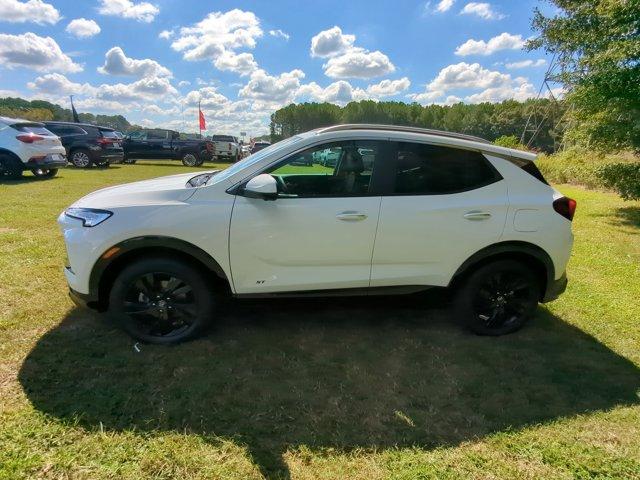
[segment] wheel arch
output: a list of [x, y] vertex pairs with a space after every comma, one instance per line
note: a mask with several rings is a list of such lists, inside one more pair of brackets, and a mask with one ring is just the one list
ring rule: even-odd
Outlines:
[[89, 285], [90, 296], [96, 300], [95, 305], [100, 310], [105, 310], [108, 306], [108, 298], [110, 290], [117, 275], [132, 261], [145, 256], [167, 256], [180, 259], [199, 269], [203, 273], [213, 282], [223, 284], [226, 289], [230, 290], [230, 285], [226, 274], [218, 262], [210, 255], [200, 248], [186, 241], [172, 237], [156, 236], [142, 236], [126, 240], [111, 247], [103, 253], [95, 264], [90, 274]]
[[541, 301], [544, 296], [548, 286], [554, 282], [555, 276], [555, 268], [552, 260], [548, 253], [538, 246], [527, 242], [517, 241], [507, 241], [491, 245], [478, 251], [472, 255], [458, 268], [453, 276], [449, 286], [455, 287], [467, 276], [478, 268], [491, 262], [502, 259], [510, 259], [517, 260], [532, 268], [539, 279], [541, 283]]
[[5, 155], [10, 157], [18, 161], [22, 164], [23, 163], [19, 156], [10, 150], [0, 147], [0, 155]]

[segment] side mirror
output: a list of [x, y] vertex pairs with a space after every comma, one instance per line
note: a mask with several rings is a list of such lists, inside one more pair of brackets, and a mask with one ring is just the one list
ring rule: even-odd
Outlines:
[[250, 198], [254, 198], [266, 200], [275, 200], [278, 195], [277, 183], [274, 177], [268, 174], [260, 174], [248, 181], [244, 188], [243, 193], [244, 196]]

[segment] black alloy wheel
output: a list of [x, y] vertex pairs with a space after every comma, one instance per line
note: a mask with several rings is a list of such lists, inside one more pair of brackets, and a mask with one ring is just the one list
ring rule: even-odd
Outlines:
[[11, 156], [7, 155], [0, 155], [0, 179], [19, 179], [22, 175], [22, 166], [20, 162]]
[[513, 332], [522, 327], [535, 310], [540, 294], [540, 286], [535, 274], [523, 264], [510, 260], [501, 260], [481, 267], [471, 275], [461, 289], [456, 300], [457, 313], [474, 332], [483, 335], [500, 335]]
[[110, 296], [110, 310], [125, 330], [135, 338], [150, 343], [166, 344], [177, 343], [195, 336], [209, 324], [212, 318], [215, 296], [210, 286], [202, 274], [196, 269], [182, 262], [161, 258], [152, 258], [139, 261], [126, 268], [115, 281]]

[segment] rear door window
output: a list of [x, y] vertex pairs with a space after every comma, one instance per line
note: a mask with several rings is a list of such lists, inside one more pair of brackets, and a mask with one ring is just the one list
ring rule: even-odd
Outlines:
[[400, 142], [397, 149], [394, 194], [399, 195], [433, 195], [457, 193], [476, 189], [498, 181], [502, 178], [496, 170], [480, 152], [427, 144]]

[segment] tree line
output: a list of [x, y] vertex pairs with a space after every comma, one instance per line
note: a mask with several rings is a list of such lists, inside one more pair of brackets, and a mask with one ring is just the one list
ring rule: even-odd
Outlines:
[[[48, 121], [52, 120], [65, 121], [73, 121], [72, 113], [70, 109], [64, 108], [59, 105], [43, 100], [33, 100], [31, 101], [20, 98], [6, 97], [8, 98], [0, 98], [0, 116], [15, 118], [20, 118], [35, 121]], [[97, 124], [103, 126], [107, 126], [123, 132], [129, 131], [142, 128], [131, 124], [123, 115], [95, 115], [91, 113], [79, 113], [79, 120], [83, 123]]]
[[448, 106], [438, 105], [423, 106], [417, 103], [362, 101], [348, 103], [343, 107], [328, 103], [314, 103], [292, 104], [278, 110], [271, 115], [271, 141], [277, 141], [308, 130], [329, 125], [349, 123], [372, 123], [410, 126], [449, 131], [478, 136], [493, 141], [502, 137], [515, 137], [533, 149], [550, 152], [558, 150], [563, 140], [566, 108], [565, 103], [547, 99], [533, 99], [523, 102], [509, 100], [498, 103], [465, 104], [461, 103]]

